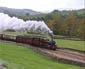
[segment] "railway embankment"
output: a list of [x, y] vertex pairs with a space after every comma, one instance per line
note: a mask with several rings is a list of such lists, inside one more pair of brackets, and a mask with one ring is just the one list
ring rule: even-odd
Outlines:
[[26, 44], [13, 42], [9, 41], [4, 41], [2, 42], [7, 42], [11, 43], [9, 42], [19, 45], [17, 46], [22, 46], [32, 49], [33, 51], [43, 55], [46, 56], [54, 61], [67, 64], [77, 65], [78, 66], [85, 67], [85, 57], [84, 59], [85, 55], [85, 54], [78, 51], [74, 51], [67, 49], [69, 50], [65, 49], [58, 49], [55, 51], [42, 48], [31, 46]]

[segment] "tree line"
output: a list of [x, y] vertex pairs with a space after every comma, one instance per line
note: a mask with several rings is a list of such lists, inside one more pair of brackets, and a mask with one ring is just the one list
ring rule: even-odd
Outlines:
[[77, 37], [85, 40], [85, 13], [83, 14], [79, 14], [73, 11], [72, 11], [67, 14], [63, 15], [59, 12], [58, 11], [55, 13], [47, 14], [45, 18], [45, 20], [46, 24], [50, 27], [48, 28], [52, 28], [50, 29], [53, 30], [54, 34], [57, 35], [63, 35], [73, 37]]

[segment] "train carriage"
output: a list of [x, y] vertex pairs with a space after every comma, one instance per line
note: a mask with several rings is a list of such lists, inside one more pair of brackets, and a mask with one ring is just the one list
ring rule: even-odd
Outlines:
[[38, 43], [40, 43], [39, 38], [35, 38], [30, 36], [17, 36], [16, 39], [17, 42], [20, 42], [29, 44], [37, 46], [41, 45]]
[[0, 39], [3, 39], [3, 34], [0, 34]]
[[32, 39], [29, 38], [24, 36], [16, 36], [16, 41], [18, 42], [30, 44], [32, 43]]
[[12, 41], [16, 41], [16, 36], [18, 35], [8, 34], [3, 34], [3, 39], [6, 40]]

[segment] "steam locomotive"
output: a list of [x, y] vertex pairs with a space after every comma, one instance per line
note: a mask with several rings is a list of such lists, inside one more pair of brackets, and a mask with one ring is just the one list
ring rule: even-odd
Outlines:
[[5, 40], [17, 42], [29, 44], [35, 46], [43, 48], [51, 49], [52, 50], [56, 50], [57, 47], [55, 42], [53, 40], [49, 40], [44, 38], [29, 36], [22, 36], [18, 35], [10, 34], [1, 33], [0, 35], [0, 39]]

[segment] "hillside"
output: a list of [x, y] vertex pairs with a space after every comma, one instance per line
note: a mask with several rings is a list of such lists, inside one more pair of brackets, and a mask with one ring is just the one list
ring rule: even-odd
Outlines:
[[62, 15], [68, 15], [70, 13], [74, 13], [74, 15], [78, 14], [76, 15], [81, 15], [85, 14], [85, 9], [80, 9], [78, 10], [65, 10], [59, 11], [61, 10], [55, 10], [50, 13], [60, 13]]
[[34, 11], [30, 9], [16, 9], [3, 7], [0, 7], [0, 12], [7, 14], [9, 14], [11, 16], [24, 16], [35, 15], [42, 14], [42, 13]]
[[3, 67], [4, 66], [8, 69], [60, 69], [58, 68], [63, 69], [81, 69], [82, 67], [70, 65], [68, 64], [66, 64], [55, 62], [46, 57], [36, 53], [31, 50], [24, 47], [18, 46], [16, 44], [12, 43], [0, 42], [0, 60], [1, 58], [3, 63], [4, 63]]

